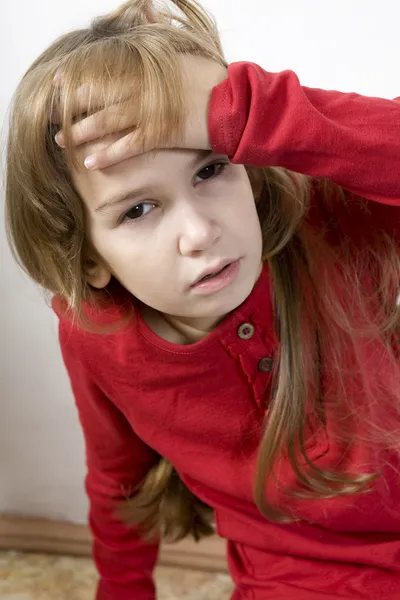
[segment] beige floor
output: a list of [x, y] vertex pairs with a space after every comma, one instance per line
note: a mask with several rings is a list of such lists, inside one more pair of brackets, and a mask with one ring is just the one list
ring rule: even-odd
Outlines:
[[[14, 552], [0, 552], [0, 600], [93, 600], [97, 576], [92, 561], [87, 558], [78, 558], [64, 557], [41, 554], [25, 554]], [[158, 600], [228, 600], [233, 588], [230, 578], [227, 574], [208, 573], [168, 567], [157, 567], [155, 575], [158, 592]]]

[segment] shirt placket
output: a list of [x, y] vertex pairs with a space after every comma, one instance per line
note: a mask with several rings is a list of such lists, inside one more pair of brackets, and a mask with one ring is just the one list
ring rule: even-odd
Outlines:
[[248, 381], [249, 387], [249, 391], [256, 406], [263, 413], [267, 413], [269, 406], [270, 390], [275, 357], [276, 349], [272, 336], [266, 332], [255, 313], [244, 318], [239, 319], [233, 323], [229, 332], [221, 342], [226, 350], [239, 366]]

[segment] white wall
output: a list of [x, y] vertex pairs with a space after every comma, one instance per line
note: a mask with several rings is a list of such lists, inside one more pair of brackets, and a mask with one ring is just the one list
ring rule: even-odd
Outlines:
[[[11, 260], [1, 228], [0, 242], [0, 512], [11, 511], [85, 522], [86, 502], [82, 486], [84, 470], [83, 445], [71, 394], [57, 347], [55, 319], [38, 290], [24, 277]], [[218, 19], [229, 61], [251, 60], [274, 72], [289, 68], [296, 71], [304, 85], [390, 97], [400, 96], [400, 38], [398, 30], [400, 6], [396, 0], [245, 0], [206, 0], [206, 5]], [[84, 26], [90, 17], [117, 6], [119, 0], [71, 0], [64, 2], [49, 0], [0, 0], [0, 123], [4, 121], [12, 93], [24, 71], [38, 54], [58, 35], [72, 28]]]

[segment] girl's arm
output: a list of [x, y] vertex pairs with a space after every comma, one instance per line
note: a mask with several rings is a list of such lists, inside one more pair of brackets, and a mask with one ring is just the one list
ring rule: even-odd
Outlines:
[[215, 152], [228, 155], [234, 163], [246, 164], [254, 166], [279, 166], [311, 176], [329, 179], [350, 191], [366, 198], [390, 205], [400, 205], [400, 103], [396, 101], [303, 87], [294, 72], [268, 73], [256, 64], [242, 62], [229, 65], [228, 78], [213, 89], [210, 102], [208, 121], [211, 145]]
[[158, 554], [158, 545], [150, 545], [141, 540], [135, 530], [126, 526], [114, 516], [113, 512], [117, 505], [124, 500], [124, 491], [138, 484], [156, 461], [154, 452], [137, 437], [123, 415], [92, 380], [78, 354], [79, 340], [70, 323], [60, 321], [60, 343], [64, 360], [71, 382], [85, 439], [87, 468], [86, 489], [90, 501], [89, 524], [94, 539], [93, 548], [93, 557], [100, 575], [96, 600], [155, 600], [155, 590], [152, 573]]

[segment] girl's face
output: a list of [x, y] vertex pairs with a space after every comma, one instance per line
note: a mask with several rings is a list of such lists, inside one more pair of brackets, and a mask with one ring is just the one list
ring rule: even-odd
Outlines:
[[[165, 314], [186, 319], [216, 322], [243, 302], [251, 291], [261, 272], [262, 237], [251, 186], [244, 166], [231, 164], [225, 156], [218, 156], [209, 152], [168, 149], [155, 151], [137, 156], [101, 171], [80, 170], [73, 174], [75, 184], [84, 202], [88, 217], [88, 233], [105, 266], [97, 265], [89, 274], [89, 281], [96, 287], [105, 287], [112, 275], [138, 299], [150, 307]], [[205, 270], [238, 260], [238, 267], [229, 269], [231, 276], [226, 284], [214, 289], [192, 285]], [[81, 164], [89, 149], [85, 146], [77, 151]], [[95, 152], [104, 142], [91, 143], [90, 153]]]

